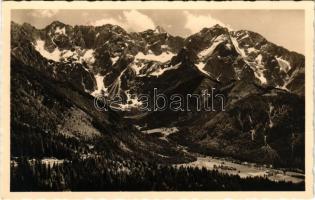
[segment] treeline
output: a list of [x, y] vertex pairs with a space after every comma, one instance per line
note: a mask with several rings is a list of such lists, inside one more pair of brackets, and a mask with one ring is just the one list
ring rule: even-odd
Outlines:
[[211, 171], [204, 168], [201, 169], [189, 167], [176, 167], [169, 165], [160, 165], [144, 161], [131, 160], [127, 160], [120, 158], [113, 160], [106, 159], [102, 157], [95, 157], [84, 159], [75, 159], [71, 161], [66, 161], [62, 164], [47, 165], [43, 164], [38, 160], [34, 163], [30, 163], [27, 158], [18, 158], [15, 164], [11, 164], [11, 191], [113, 191], [297, 191], [304, 190], [304, 183], [296, 184], [285, 182], [274, 182], [262, 177], [241, 178], [237, 175], [222, 174], [215, 170]]

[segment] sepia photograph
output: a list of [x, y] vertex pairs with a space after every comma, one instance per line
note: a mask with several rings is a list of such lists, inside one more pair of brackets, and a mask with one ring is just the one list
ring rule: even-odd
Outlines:
[[[216, 192], [223, 191], [306, 192], [306, 179], [311, 175], [307, 173], [306, 156], [312, 156], [312, 151], [306, 151], [306, 141], [312, 138], [313, 130], [307, 128], [307, 117], [311, 120], [306, 98], [312, 98], [312, 66], [307, 66], [306, 61], [309, 50], [306, 44], [306, 9], [203, 9], [175, 8], [171, 9], [121, 8], [92, 9], [83, 7], [74, 9], [66, 7], [57, 9], [35, 8], [11, 9], [8, 22], [9, 48], [7, 64], [9, 71], [9, 133], [5, 132], [8, 138], [9, 192], [105, 192], [188, 191]], [[310, 90], [306, 90], [306, 70], [311, 78]]]

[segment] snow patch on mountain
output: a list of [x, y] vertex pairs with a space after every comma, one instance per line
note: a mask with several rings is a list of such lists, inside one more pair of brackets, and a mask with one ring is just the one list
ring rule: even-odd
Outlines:
[[258, 50], [253, 47], [251, 47], [247, 49], [248, 53], [250, 53], [258, 51]]
[[169, 46], [167, 45], [161, 45], [161, 48], [164, 49], [168, 49]]
[[213, 42], [211, 46], [205, 49], [200, 52], [199, 51], [198, 57], [201, 59], [208, 57], [212, 54], [216, 47], [225, 40], [225, 39], [224, 35], [219, 35], [221, 36], [216, 37]]
[[132, 70], [136, 73], [136, 76], [143, 76], [145, 75], [140, 75], [141, 68], [142, 69], [145, 65], [141, 62], [135, 62], [130, 65], [130, 66]]
[[303, 69], [302, 68], [298, 69], [300, 68], [296, 69], [295, 69], [292, 73], [290, 77], [288, 79], [284, 80], [284, 84], [281, 86], [279, 86], [277, 87], [285, 90], [290, 91], [287, 87], [294, 79], [294, 78], [300, 74], [300, 73], [304, 73]]
[[73, 59], [73, 62], [80, 63], [86, 62], [87, 64], [92, 65], [94, 64], [95, 60], [94, 54], [94, 50], [92, 49], [84, 49], [76, 48], [74, 51], [70, 50], [62, 50], [61, 52], [57, 46], [52, 52], [47, 51], [45, 48], [45, 41], [38, 39], [33, 45], [36, 51], [37, 51], [45, 58], [49, 60], [52, 60], [56, 62], [60, 62], [62, 58], [63, 59], [65, 60], [70, 58]]
[[119, 56], [115, 56], [117, 57], [112, 57], [110, 58], [112, 62], [112, 64], [115, 64], [119, 58]]
[[248, 34], [244, 34], [239, 40], [240, 41], [249, 37], [249, 35]]
[[279, 65], [281, 71], [288, 72], [291, 68], [291, 67], [290, 63], [286, 60], [285, 60], [280, 57], [276, 57], [278, 56], [275, 57]]
[[255, 62], [256, 60], [257, 64], [262, 65], [262, 55], [260, 54], [256, 57]]
[[80, 57], [81, 64], [83, 61], [84, 61], [89, 64], [94, 64], [95, 60], [94, 54], [94, 50], [90, 49], [87, 49], [84, 53], [82, 57]]
[[114, 96], [120, 93], [121, 89], [121, 78], [122, 76], [128, 68], [125, 68], [116, 79], [114, 83], [112, 84], [110, 88], [109, 93], [112, 96]]
[[120, 141], [119, 145], [122, 150], [126, 152], [134, 152], [129, 148], [128, 148], [126, 144], [121, 141]]
[[66, 31], [65, 27], [61, 28], [60, 27], [56, 27], [55, 32], [55, 34], [66, 35]]
[[77, 60], [78, 60], [78, 55], [74, 53], [76, 52], [68, 50], [66, 51], [61, 52], [61, 53], [60, 57], [65, 58], [70, 58], [71, 57]]
[[251, 129], [250, 132], [251, 136], [251, 140], [254, 141], [255, 137], [256, 131], [255, 129]]
[[267, 80], [265, 76], [264, 75], [265, 67], [263, 66], [261, 61], [262, 59], [261, 55], [259, 55], [256, 59], [257, 63], [249, 61], [246, 53], [243, 49], [239, 47], [239, 43], [237, 41], [234, 37], [231, 37], [231, 40], [236, 50], [241, 56], [245, 62], [254, 72], [255, 77], [263, 84], [266, 84], [267, 82]]
[[56, 48], [51, 52], [47, 51], [45, 48], [45, 42], [42, 40], [36, 40], [36, 42], [34, 46], [37, 51], [44, 57], [50, 60], [52, 60], [58, 62], [60, 61], [60, 57], [61, 53], [59, 49], [57, 48]]
[[160, 127], [162, 128], [158, 128], [146, 130], [140, 131], [145, 134], [159, 133], [163, 134], [163, 135], [162, 139], [166, 139], [167, 136], [174, 133], [178, 132], [180, 130], [176, 127]]
[[151, 52], [150, 52], [147, 54], [143, 54], [143, 52], [139, 52], [135, 57], [136, 61], [137, 59], [140, 60], [146, 60], [157, 61], [163, 63], [168, 61], [175, 55], [171, 52], [167, 51], [160, 54], [161, 55], [156, 55]]
[[204, 71], [205, 63], [204, 62], [200, 62], [196, 64], [196, 66], [199, 70], [201, 72], [209, 76], [210, 76], [209, 71], [208, 73], [205, 69]]
[[97, 87], [97, 89], [91, 93], [92, 96], [96, 96], [101, 95], [102, 91], [106, 92], [107, 90], [107, 88], [105, 88], [104, 83], [104, 77], [106, 77], [99, 74], [98, 74], [94, 76], [96, 81]]
[[273, 124], [272, 118], [274, 107], [272, 104], [269, 104], [269, 113], [268, 111], [269, 119], [269, 128], [272, 128], [274, 126], [274, 122]]
[[244, 50], [245, 49], [242, 49], [240, 48], [238, 43], [236, 39], [237, 38], [231, 37], [230, 37], [233, 44], [233, 45], [238, 53], [244, 58], [248, 57], [247, 56]]
[[254, 72], [255, 77], [259, 79], [262, 84], [266, 84], [267, 82], [267, 80], [265, 76], [264, 77], [264, 72], [265, 70], [263, 66], [262, 65], [258, 65], [257, 68], [253, 68], [255, 69], [251, 68], [255, 71]]
[[126, 90], [125, 93], [127, 98], [126, 101], [128, 103], [124, 104], [121, 104], [119, 105], [121, 110], [126, 111], [127, 111], [133, 108], [136, 108], [142, 105], [142, 103], [135, 94], [131, 94], [130, 91], [131, 90]]
[[225, 46], [230, 50], [232, 49], [232, 45], [229, 43], [228, 42]]
[[160, 76], [167, 71], [172, 70], [178, 69], [181, 64], [181, 62], [177, 64], [176, 65], [165, 68], [159, 68], [153, 72], [148, 75], [153, 76], [159, 77]]

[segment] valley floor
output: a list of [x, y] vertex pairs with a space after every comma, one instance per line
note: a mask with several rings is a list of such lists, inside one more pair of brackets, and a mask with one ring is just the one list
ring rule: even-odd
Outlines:
[[[175, 164], [172, 166], [177, 167], [195, 167], [200, 169], [205, 168], [208, 170], [218, 170], [219, 173], [233, 175], [237, 175], [241, 178], [255, 177], [259, 177], [266, 178], [271, 181], [277, 182], [282, 181], [286, 182], [299, 183], [305, 181], [305, 175], [302, 170], [298, 169], [280, 168], [275, 168], [271, 165], [254, 163], [251, 162], [241, 161], [231, 158], [209, 156], [198, 153], [193, 152], [186, 147], [178, 144], [176, 144], [178, 150], [184, 153], [196, 158], [196, 161], [190, 162], [189, 163]], [[154, 133], [156, 132], [161, 133], [160, 139], [170, 142], [167, 137], [173, 133], [179, 131], [175, 126], [171, 128], [161, 128], [153, 129], [142, 131], [143, 133], [148, 134]]]
[[217, 170], [222, 173], [233, 175], [238, 175], [242, 178], [253, 177], [263, 177], [275, 182], [282, 181], [288, 182], [297, 183], [303, 182], [305, 178], [303, 173], [288, 171], [285, 169], [275, 169], [270, 166], [254, 164], [255, 163], [242, 162], [230, 159], [220, 158], [216, 157], [204, 156], [199, 155], [196, 161], [188, 163], [174, 165], [177, 167], [183, 166], [184, 167], [196, 167], [200, 169], [204, 167], [209, 170]]

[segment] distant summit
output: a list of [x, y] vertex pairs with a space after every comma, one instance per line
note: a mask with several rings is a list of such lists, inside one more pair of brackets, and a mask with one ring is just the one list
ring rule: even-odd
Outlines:
[[166, 33], [165, 29], [164, 28], [160, 26], [156, 26], [155, 30], [153, 30], [157, 33]]

